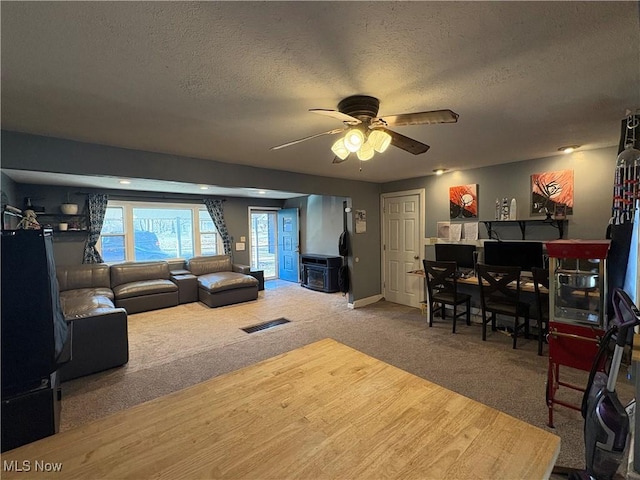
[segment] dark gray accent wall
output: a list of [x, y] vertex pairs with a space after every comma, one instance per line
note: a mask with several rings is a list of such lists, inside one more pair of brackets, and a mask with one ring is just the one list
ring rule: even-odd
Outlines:
[[[227, 164], [215, 161], [113, 147], [2, 130], [1, 134], [2, 168], [86, 175], [98, 175], [153, 179], [215, 185], [225, 187], [245, 187], [298, 192], [302, 193], [351, 198], [352, 208], [367, 210], [367, 234], [352, 235], [352, 251], [361, 261], [351, 267], [352, 290], [349, 296], [350, 302], [380, 294], [381, 279], [380, 260], [380, 226], [379, 205], [380, 185], [368, 182], [353, 181], [238, 165]], [[352, 218], [349, 218], [349, 229], [352, 230]], [[244, 225], [248, 228], [247, 220], [240, 220]]]
[[16, 184], [13, 180], [3, 173], [0, 173], [0, 187], [2, 199], [2, 209], [7, 204], [21, 209], [21, 201], [20, 204], [16, 192]]
[[[449, 221], [449, 187], [459, 185], [478, 184], [479, 220], [493, 220], [496, 198], [516, 198], [518, 209], [518, 218], [544, 218], [544, 216], [533, 217], [530, 213], [531, 174], [568, 169], [574, 170], [574, 206], [573, 215], [568, 216], [568, 223], [564, 238], [581, 239], [604, 239], [611, 214], [614, 172], [617, 154], [617, 147], [580, 151], [568, 155], [560, 154], [556, 156], [475, 169], [446, 173], [441, 176], [430, 176], [383, 184], [382, 193], [422, 188], [426, 189], [426, 237], [437, 237], [437, 221]], [[548, 226], [527, 226], [527, 239], [538, 240], [550, 240], [556, 238], [558, 231]], [[520, 228], [515, 225], [500, 225], [495, 229], [502, 239], [521, 239]], [[488, 238], [485, 226], [481, 223], [479, 230], [481, 238]]]
[[285, 208], [298, 208], [300, 213], [300, 229], [301, 233], [300, 244], [300, 252], [304, 254], [317, 254], [338, 256], [338, 240], [343, 228], [343, 202], [348, 200], [342, 197], [315, 195], [285, 200]]
[[[248, 206], [282, 207], [283, 201], [278, 200], [228, 197], [224, 203], [224, 212], [228, 230], [234, 239], [233, 246], [233, 258], [236, 263], [250, 265], [249, 250], [235, 251], [235, 243], [239, 241], [240, 237], [249, 235]], [[24, 197], [30, 197], [34, 204], [45, 206], [45, 213], [60, 213], [60, 204], [68, 200], [79, 205], [79, 213], [86, 213], [86, 194], [97, 192], [95, 189], [24, 184], [17, 184], [16, 188], [21, 202]], [[69, 232], [54, 232], [54, 257], [57, 265], [82, 264], [84, 246], [86, 237], [81, 233]], [[125, 201], [165, 202], [202, 204], [202, 197], [196, 195], [162, 194], [154, 192], [135, 192], [120, 190], [105, 190], [99, 192], [108, 194], [111, 199]], [[23, 207], [21, 203], [17, 207]]]

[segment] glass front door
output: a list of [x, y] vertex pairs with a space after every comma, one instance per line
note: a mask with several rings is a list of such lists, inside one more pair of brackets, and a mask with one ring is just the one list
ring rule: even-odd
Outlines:
[[273, 279], [277, 278], [277, 268], [278, 264], [277, 253], [277, 210], [270, 210], [250, 209], [251, 239], [251, 270], [264, 270], [264, 279]]

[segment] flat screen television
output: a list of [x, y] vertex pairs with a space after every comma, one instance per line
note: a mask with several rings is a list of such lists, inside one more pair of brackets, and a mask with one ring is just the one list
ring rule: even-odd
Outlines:
[[492, 242], [484, 242], [484, 263], [488, 265], [511, 266], [520, 266], [522, 271], [531, 272], [532, 267], [537, 267], [542, 268], [544, 264], [543, 255], [543, 246], [542, 242]]
[[435, 243], [435, 253], [436, 261], [455, 261], [459, 269], [475, 269], [475, 258], [476, 247], [475, 245], [461, 244], [453, 244]]

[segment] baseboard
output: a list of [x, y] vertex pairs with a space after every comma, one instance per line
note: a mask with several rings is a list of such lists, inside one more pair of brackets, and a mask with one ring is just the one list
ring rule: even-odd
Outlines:
[[364, 306], [375, 303], [381, 300], [383, 296], [379, 294], [377, 295], [376, 295], [357, 300], [352, 303], [348, 303], [348, 308], [352, 309], [364, 307]]

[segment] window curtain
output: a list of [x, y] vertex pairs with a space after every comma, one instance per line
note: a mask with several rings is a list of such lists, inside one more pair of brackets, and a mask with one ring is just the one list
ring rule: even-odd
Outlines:
[[108, 198], [108, 194], [89, 194], [87, 198], [89, 229], [88, 236], [84, 251], [83, 263], [88, 264], [102, 263], [103, 259], [95, 247], [100, 236], [103, 224], [107, 206]]
[[224, 217], [222, 205], [225, 200], [213, 199], [204, 199], [204, 203], [211, 217], [218, 232], [221, 236], [225, 255], [232, 255], [232, 238], [229, 234]]

